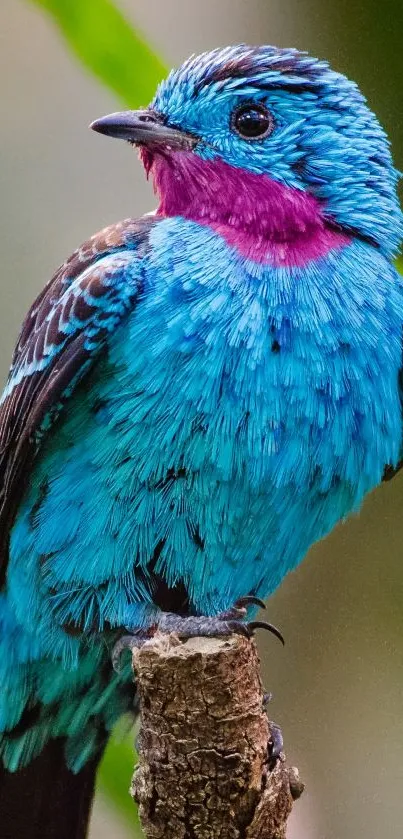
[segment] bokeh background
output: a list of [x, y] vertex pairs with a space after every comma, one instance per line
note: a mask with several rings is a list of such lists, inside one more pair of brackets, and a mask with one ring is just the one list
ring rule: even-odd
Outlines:
[[[285, 633], [286, 646], [283, 651], [270, 636], [259, 638], [266, 687], [275, 694], [269, 713], [283, 728], [288, 758], [298, 766], [307, 788], [290, 821], [289, 839], [401, 839], [403, 830], [403, 482], [403, 475], [368, 497], [361, 514], [340, 525], [326, 541], [313, 547], [303, 565], [287, 579], [269, 603], [269, 616]], [[154, 198], [134, 154], [126, 145], [107, 142], [86, 129], [91, 119], [120, 107], [119, 99], [81, 66], [46, 13], [25, 0], [0, 0], [0, 207], [0, 373], [4, 379], [19, 325], [29, 303], [65, 256], [96, 230], [120, 218], [142, 213], [154, 207]], [[168, 65], [176, 64], [192, 52], [239, 41], [298, 46], [330, 60], [333, 65], [357, 80], [391, 136], [396, 164], [403, 169], [403, 0], [275, 0], [120, 0], [120, 8]], [[130, 781], [130, 747], [115, 743], [102, 771], [91, 827], [91, 839], [127, 839], [141, 835], [125, 791]], [[71, 9], [82, 1], [70, 0]]]

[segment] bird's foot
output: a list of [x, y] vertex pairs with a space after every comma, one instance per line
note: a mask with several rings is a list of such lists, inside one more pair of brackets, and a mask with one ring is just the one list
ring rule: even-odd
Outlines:
[[167, 633], [174, 633], [180, 638], [186, 638], [203, 636], [210, 637], [229, 636], [235, 633], [250, 638], [258, 628], [266, 629], [275, 635], [284, 643], [284, 639], [278, 629], [268, 622], [262, 621], [245, 621], [248, 606], [258, 606], [264, 610], [266, 604], [259, 598], [251, 595], [239, 598], [233, 607], [215, 616], [181, 616], [174, 613], [161, 613], [158, 622], [158, 630]]
[[[281, 760], [284, 746], [282, 731], [279, 725], [269, 719], [270, 735], [267, 746], [267, 763], [269, 771], [273, 771], [279, 759]], [[273, 697], [272, 693], [264, 691], [262, 705], [265, 712]]]
[[281, 728], [277, 724], [269, 720], [270, 736], [268, 743], [268, 770], [272, 772], [281, 756], [283, 751], [284, 745], [283, 737]]
[[134, 649], [138, 649], [142, 647], [146, 641], [151, 639], [154, 633], [152, 630], [155, 627], [147, 629], [141, 629], [135, 630], [131, 633], [124, 634], [113, 646], [111, 655], [112, 665], [115, 672], [119, 673], [121, 669], [121, 664], [120, 662], [122, 654], [127, 651], [133, 652]]
[[215, 616], [183, 616], [169, 612], [159, 612], [157, 621], [150, 627], [143, 629], [137, 629], [119, 639], [112, 650], [112, 661], [115, 671], [119, 666], [120, 655], [127, 649], [132, 650], [140, 647], [157, 632], [176, 635], [180, 638], [198, 637], [203, 636], [212, 637], [229, 636], [235, 633], [251, 638], [256, 630], [260, 628], [271, 632], [284, 644], [283, 636], [277, 628], [268, 622], [255, 620], [245, 622], [248, 606], [258, 606], [265, 609], [265, 603], [259, 598], [251, 595], [240, 598], [233, 607]]

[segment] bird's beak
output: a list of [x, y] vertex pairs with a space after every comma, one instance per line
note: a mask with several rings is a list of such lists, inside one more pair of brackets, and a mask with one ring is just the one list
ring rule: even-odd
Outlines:
[[102, 134], [112, 137], [126, 140], [134, 144], [149, 147], [163, 147], [175, 150], [191, 150], [197, 145], [198, 138], [188, 133], [165, 124], [162, 116], [152, 110], [143, 110], [116, 112], [91, 122], [90, 128]]

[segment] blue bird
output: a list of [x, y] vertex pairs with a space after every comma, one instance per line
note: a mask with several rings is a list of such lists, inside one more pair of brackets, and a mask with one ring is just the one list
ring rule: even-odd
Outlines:
[[212, 631], [232, 629], [219, 617], [245, 596], [266, 598], [301, 560], [312, 543], [324, 537], [338, 521], [359, 508], [366, 494], [400, 467], [402, 440], [401, 371], [403, 307], [402, 282], [392, 263], [403, 234], [403, 219], [396, 193], [398, 174], [393, 165], [387, 137], [355, 84], [322, 62], [296, 50], [240, 45], [192, 57], [162, 83], [148, 109], [114, 114], [93, 123], [94, 130], [138, 146], [147, 174], [152, 177], [159, 202], [157, 214], [122, 221], [93, 236], [62, 265], [34, 303], [22, 326], [0, 408], [0, 483], [1, 584], [0, 605], [0, 805], [2, 837], [84, 837], [98, 760], [115, 720], [133, 705], [130, 667], [113, 671], [110, 653], [123, 631], [181, 624], [191, 635], [209, 615]]

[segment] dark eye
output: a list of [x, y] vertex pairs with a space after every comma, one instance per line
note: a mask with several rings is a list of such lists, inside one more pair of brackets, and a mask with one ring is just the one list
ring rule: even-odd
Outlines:
[[267, 108], [261, 104], [253, 104], [249, 103], [240, 106], [233, 112], [231, 120], [231, 126], [235, 132], [245, 139], [252, 140], [262, 139], [268, 136], [272, 131], [274, 127], [273, 117]]

